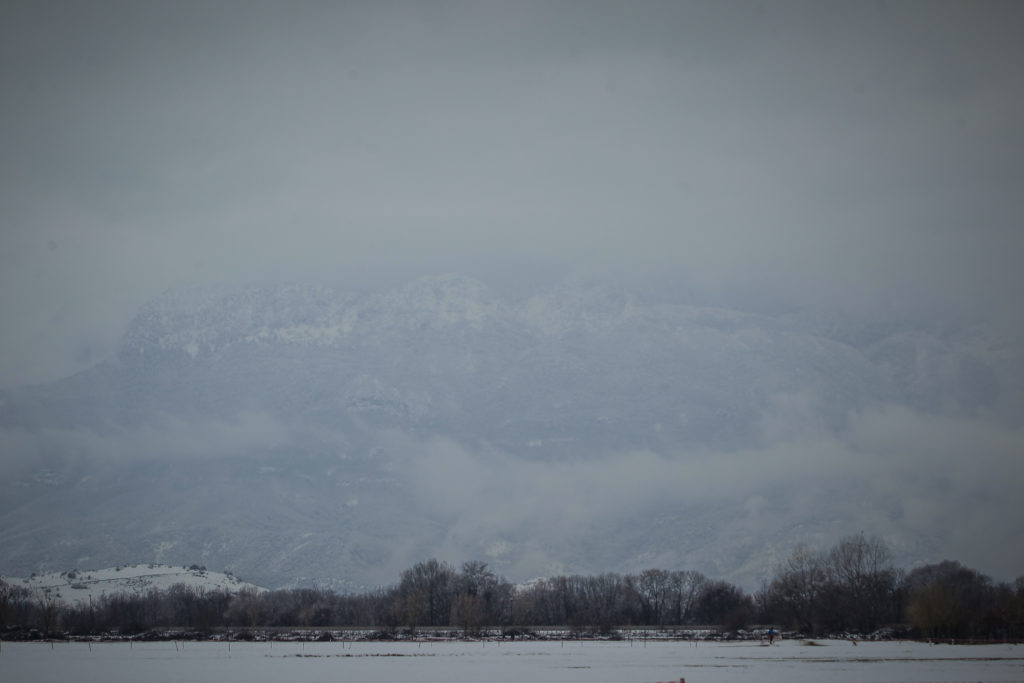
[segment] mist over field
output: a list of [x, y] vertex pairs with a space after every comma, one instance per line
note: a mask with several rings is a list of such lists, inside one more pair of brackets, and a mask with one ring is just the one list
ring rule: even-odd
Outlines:
[[552, 573], [692, 569], [755, 588], [799, 542], [823, 548], [849, 533], [878, 534], [904, 567], [951, 558], [1006, 580], [1023, 572], [1024, 318], [1021, 314], [1024, 83], [1019, 77], [1021, 8], [1011, 3], [702, 3], [333, 4], [104, 2], [7, 2], [0, 9], [0, 83], [5, 94], [0, 138], [0, 575], [139, 562], [202, 563], [264, 585], [376, 586], [422, 558], [481, 559], [516, 582]]

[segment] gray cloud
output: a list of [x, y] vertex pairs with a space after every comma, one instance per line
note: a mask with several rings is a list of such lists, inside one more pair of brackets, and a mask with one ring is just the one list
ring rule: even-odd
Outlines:
[[[299, 529], [316, 535], [318, 547], [300, 556], [275, 555], [277, 572], [337, 572], [338, 561], [366, 571], [365, 558], [372, 558], [374, 578], [397, 572], [429, 554], [456, 562], [481, 557], [515, 580], [562, 571], [631, 571], [653, 566], [692, 568], [754, 588], [799, 540], [826, 548], [841, 535], [862, 532], [879, 535], [892, 545], [900, 562], [958, 559], [1004, 580], [1020, 573], [1024, 515], [1018, 489], [1024, 433], [1019, 420], [999, 421], [983, 411], [933, 412], [876, 402], [850, 414], [840, 427], [823, 422], [816, 393], [810, 392], [772, 396], [749, 447], [669, 449], [659, 452], [594, 448], [587, 457], [518, 455], [448, 436], [416, 436], [359, 425], [309, 424], [261, 412], [227, 412], [230, 417], [182, 417], [164, 413], [121, 427], [99, 421], [90, 427], [0, 429], [0, 479], [6, 487], [4, 534], [21, 549], [38, 546], [38, 537], [26, 533], [28, 519], [44, 520], [54, 539], [87, 547], [114, 530], [125, 507], [97, 503], [108, 500], [146, 507], [153, 526], [141, 541], [137, 532], [97, 553], [114, 561], [129, 550], [140, 558], [168, 533], [181, 540], [180, 562], [219, 548], [218, 562], [235, 562], [238, 541], [257, 533], [256, 550], [276, 549]], [[248, 556], [250, 572], [267, 559]]]
[[[681, 542], [702, 570], [714, 572], [706, 548], [735, 551], [758, 538], [758, 558], [782, 557], [800, 539], [824, 547], [841, 535], [865, 532], [882, 536], [900, 558], [971, 558], [971, 565], [1008, 580], [1020, 573], [1024, 513], [1017, 490], [1024, 430], [996, 428], [984, 421], [926, 415], [901, 406], [876, 407], [852, 418], [851, 428], [842, 436], [809, 429], [754, 449], [657, 454], [649, 452], [607, 453], [570, 461], [529, 461], [498, 452], [469, 449], [446, 438], [416, 442], [397, 437], [387, 447], [397, 453], [422, 508], [448, 528], [444, 552], [457, 561], [472, 552], [506, 563], [515, 575], [565, 570], [554, 562], [550, 548], [583, 539], [620, 547], [625, 534], [643, 535], [667, 515], [693, 516], [695, 528], [713, 536], [694, 545], [693, 538]], [[752, 568], [732, 565], [733, 577], [751, 586], [774, 569], [770, 564]], [[631, 560], [650, 561], [651, 555], [639, 555]]]
[[[784, 541], [783, 520], [819, 518], [824, 541], [866, 528], [895, 539], [919, 533], [940, 543], [917, 556], [954, 557], [1006, 578], [1020, 571], [1019, 422], [1024, 168], [1024, 44], [1018, 38], [1024, 5], [998, 2], [862, 3], [422, 3], [104, 2], [4, 2], [0, 11], [0, 388], [60, 378], [110, 357], [138, 305], [170, 287], [286, 280], [377, 287], [440, 271], [461, 271], [498, 288], [524, 289], [570, 272], [645, 285], [661, 298], [779, 311], [805, 307], [856, 312], [864, 320], [950, 321], [963, 354], [918, 348], [903, 383], [925, 413], [899, 406], [870, 405], [837, 434], [819, 423], [812, 394], [777, 395], [763, 415], [759, 447], [732, 452], [601, 453], [588, 460], [542, 463], [441, 438], [386, 437], [423, 511], [449, 525], [446, 550], [454, 558], [472, 547], [501, 559], [519, 535], [537, 540], [516, 550], [521, 573], [542, 569], [552, 556], [543, 545], [652, 515], [719, 514], [721, 535]], [[288, 443], [296, 435], [263, 414], [185, 423], [176, 417], [126, 432], [0, 430], [4, 472], [65, 457], [161, 460], [255, 452]], [[322, 433], [314, 441], [344, 444], [340, 435]], [[881, 356], [905, 354], [897, 339]]]
[[0, 429], [0, 445], [5, 455], [4, 463], [12, 471], [20, 471], [23, 466], [50, 459], [56, 467], [76, 459], [105, 465], [153, 461], [181, 461], [193, 458], [232, 457], [262, 455], [289, 442], [289, 430], [270, 414], [249, 412], [237, 414], [227, 420], [204, 417], [189, 419], [167, 414], [156, 416], [151, 421], [128, 428], [113, 428], [103, 429], [72, 427], [64, 428], [46, 427], [33, 429], [9, 428]]
[[721, 5], [717, 3], [503, 5], [460, 4], [315, 5], [106, 3], [5, 3], [2, 18], [4, 118], [0, 133], [0, 306], [3, 385], [57, 377], [106, 356], [135, 306], [161, 290], [185, 284], [283, 278], [373, 281], [451, 269], [513, 280], [571, 268], [636, 279], [667, 275], [734, 298], [769, 297], [789, 302], [921, 315], [969, 315], [1019, 325], [1022, 144], [1019, 122], [1024, 116], [1018, 5], [1003, 3]]

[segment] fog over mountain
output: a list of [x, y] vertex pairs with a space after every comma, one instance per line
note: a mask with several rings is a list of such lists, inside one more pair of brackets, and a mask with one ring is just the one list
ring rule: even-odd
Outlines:
[[878, 533], [905, 563], [953, 558], [1005, 579], [1024, 572], [1020, 494], [1024, 376], [1024, 131], [1023, 4], [1008, 2], [482, 2], [6, 1], [0, 13], [0, 574], [158, 562], [206, 565], [263, 585], [377, 586], [424, 557], [481, 558], [515, 580], [553, 572], [686, 567], [753, 586], [798, 541], [829, 546], [846, 533]]
[[297, 285], [192, 290], [168, 293], [143, 307], [128, 328], [116, 357], [58, 382], [4, 393], [0, 417], [5, 458], [2, 533], [7, 573], [144, 560], [223, 567], [263, 585], [373, 586], [425, 556], [483, 559], [516, 580], [556, 572], [634, 571], [651, 566], [687, 567], [755, 586], [797, 542], [826, 544], [839, 535], [863, 531], [883, 536], [907, 564], [956, 556], [1002, 575], [1014, 571], [1020, 532], [1015, 474], [1022, 442], [1020, 361], [981, 329], [946, 331], [893, 322], [883, 325], [799, 315], [758, 315], [717, 308], [651, 301], [573, 278], [523, 299], [502, 299], [477, 280], [451, 275], [419, 279], [398, 289], [357, 293]]

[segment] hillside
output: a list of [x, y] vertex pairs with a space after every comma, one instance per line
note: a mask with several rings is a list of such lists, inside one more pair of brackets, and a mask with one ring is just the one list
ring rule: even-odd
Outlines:
[[112, 568], [93, 570], [82, 569], [33, 575], [27, 578], [0, 577], [1, 580], [13, 587], [28, 590], [33, 597], [72, 605], [93, 602], [104, 596], [119, 594], [143, 595], [152, 590], [165, 590], [178, 584], [200, 591], [225, 591], [236, 593], [245, 590], [263, 591], [260, 587], [245, 582], [230, 574], [208, 571], [195, 565], [191, 567], [176, 567], [155, 564], [119, 566]]
[[[17, 574], [123, 563], [201, 563], [274, 587], [298, 584], [360, 589], [394, 581], [400, 571], [422, 558], [483, 559], [515, 581], [556, 572], [632, 571], [653, 566], [690, 568], [753, 586], [798, 542], [822, 544], [860, 530], [883, 536], [904, 563], [941, 559], [956, 531], [921, 514], [935, 495], [969, 495], [955, 488], [937, 494], [959, 443], [940, 434], [969, 434], [964, 424], [1017, 433], [1024, 403], [1020, 352], [983, 328], [943, 328], [808, 312], [767, 315], [676, 302], [571, 280], [518, 299], [501, 298], [475, 279], [442, 275], [389, 291], [351, 292], [300, 285], [173, 291], [140, 309], [115, 356], [73, 377], [0, 395], [0, 430], [6, 455], [0, 493], [0, 571]], [[898, 465], [906, 448], [887, 434], [897, 420], [902, 431], [936, 443], [934, 480]], [[893, 476], [874, 476], [881, 461], [893, 464]]]

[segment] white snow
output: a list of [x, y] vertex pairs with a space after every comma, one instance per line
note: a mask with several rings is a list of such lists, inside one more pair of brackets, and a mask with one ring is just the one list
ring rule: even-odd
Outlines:
[[86, 602], [117, 593], [143, 594], [152, 589], [164, 590], [178, 584], [207, 591], [226, 590], [234, 593], [246, 589], [261, 591], [266, 589], [245, 582], [232, 575], [204, 570], [156, 564], [142, 564], [96, 570], [77, 570], [34, 575], [28, 578], [0, 577], [4, 581], [15, 587], [28, 589], [34, 597], [72, 604]]
[[1024, 645], [934, 645], [904, 642], [862, 643], [858, 647], [842, 641], [818, 641], [820, 646], [806, 646], [796, 641], [765, 648], [755, 643], [669, 643], [551, 641], [547, 642], [482, 642], [316, 643], [163, 642], [133, 643], [3, 643], [0, 652], [0, 681], [102, 680], [111, 683], [172, 680], [233, 682], [290, 681], [297, 683], [333, 680], [369, 681], [414, 680], [420, 683], [464, 681], [495, 683], [528, 681], [598, 683], [648, 683], [685, 680], [689, 683], [726, 683], [769, 682], [802, 683], [871, 681], [886, 682], [1020, 681], [1024, 676]]

